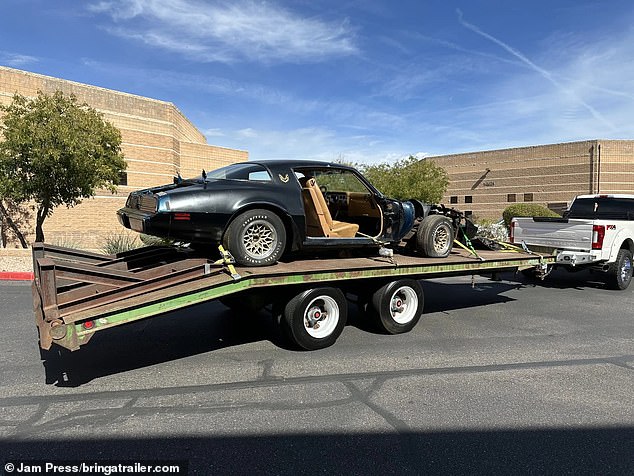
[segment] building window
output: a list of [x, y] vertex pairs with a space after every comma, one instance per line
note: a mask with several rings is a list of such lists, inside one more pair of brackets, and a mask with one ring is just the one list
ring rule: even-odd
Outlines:
[[533, 193], [524, 193], [524, 202], [533, 202], [534, 198]]
[[472, 203], [473, 201], [473, 197], [471, 196], [465, 196], [465, 203]]
[[516, 194], [507, 194], [507, 202], [516, 202]]
[[126, 186], [128, 185], [127, 176], [127, 172], [122, 172], [119, 174], [118, 181], [118, 185]]
[[450, 203], [453, 204], [457, 204], [458, 202], [458, 197], [456, 196], [451, 196], [450, 199]]

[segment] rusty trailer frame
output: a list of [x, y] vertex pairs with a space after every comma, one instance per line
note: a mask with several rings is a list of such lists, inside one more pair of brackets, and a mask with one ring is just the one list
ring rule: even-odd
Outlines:
[[305, 259], [259, 268], [235, 268], [226, 260], [214, 261], [174, 247], [148, 247], [114, 255], [103, 255], [36, 242], [33, 246], [34, 280], [32, 284], [33, 304], [41, 349], [48, 350], [54, 344], [73, 351], [87, 343], [95, 332], [233, 294], [265, 287], [276, 287], [283, 295], [283, 287], [309, 286], [313, 283], [332, 283], [339, 287], [350, 287], [361, 280], [390, 280], [400, 277], [425, 278], [483, 274], [515, 269], [538, 268], [552, 263], [555, 257], [516, 252], [482, 251], [477, 258], [462, 250], [455, 248], [448, 258], [436, 259], [395, 254], [392, 258], [371, 257], [332, 259]]

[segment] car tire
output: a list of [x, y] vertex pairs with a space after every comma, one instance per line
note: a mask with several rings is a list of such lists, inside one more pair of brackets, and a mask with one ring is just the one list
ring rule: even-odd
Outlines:
[[424, 304], [424, 296], [422, 288], [418, 281], [411, 279], [401, 279], [386, 284], [373, 293], [367, 307], [376, 325], [380, 331], [390, 334], [399, 334], [408, 332], [414, 328], [422, 316]]
[[620, 249], [618, 253], [616, 261], [610, 264], [607, 273], [606, 282], [610, 288], [618, 290], [623, 290], [627, 289], [632, 279], [633, 271], [633, 260], [632, 253], [626, 249]]
[[425, 256], [435, 258], [443, 258], [449, 255], [453, 246], [454, 236], [454, 231], [452, 223], [448, 218], [441, 215], [428, 215], [421, 223], [417, 232], [416, 237], [417, 249]]
[[265, 266], [275, 264], [281, 257], [285, 250], [286, 242], [286, 231], [283, 223], [279, 216], [270, 210], [262, 209], [254, 209], [241, 213], [229, 224], [223, 238], [223, 246], [231, 252], [238, 264], [246, 266]]
[[321, 349], [331, 346], [341, 334], [346, 324], [347, 316], [347, 302], [342, 291], [336, 288], [325, 287], [306, 290], [293, 297], [285, 306], [280, 317], [280, 325], [282, 329], [282, 333], [291, 343], [304, 350], [314, 350]]

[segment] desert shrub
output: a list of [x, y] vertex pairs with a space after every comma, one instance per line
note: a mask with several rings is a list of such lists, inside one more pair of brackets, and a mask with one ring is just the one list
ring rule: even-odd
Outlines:
[[506, 208], [503, 212], [503, 219], [507, 228], [509, 228], [512, 217], [559, 217], [561, 216], [544, 206], [532, 203], [517, 203]]
[[138, 248], [141, 246], [136, 234], [120, 233], [114, 233], [107, 236], [101, 249], [106, 254], [116, 254]]
[[163, 238], [151, 235], [144, 234], [140, 234], [139, 237], [144, 246], [169, 246], [174, 245], [174, 240], [167, 238]]
[[72, 235], [62, 235], [60, 236], [54, 237], [51, 241], [53, 245], [68, 248], [81, 249], [83, 248], [80, 238]]
[[476, 236], [502, 242], [506, 242], [509, 238], [508, 234], [508, 230], [502, 221], [496, 221], [488, 219], [477, 220], [476, 225], [478, 229]]

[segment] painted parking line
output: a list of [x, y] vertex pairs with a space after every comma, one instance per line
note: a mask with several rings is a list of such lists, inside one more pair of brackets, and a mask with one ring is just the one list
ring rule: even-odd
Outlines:
[[34, 276], [33, 272], [0, 272], [0, 281], [4, 280], [13, 281], [26, 281], [33, 280]]

